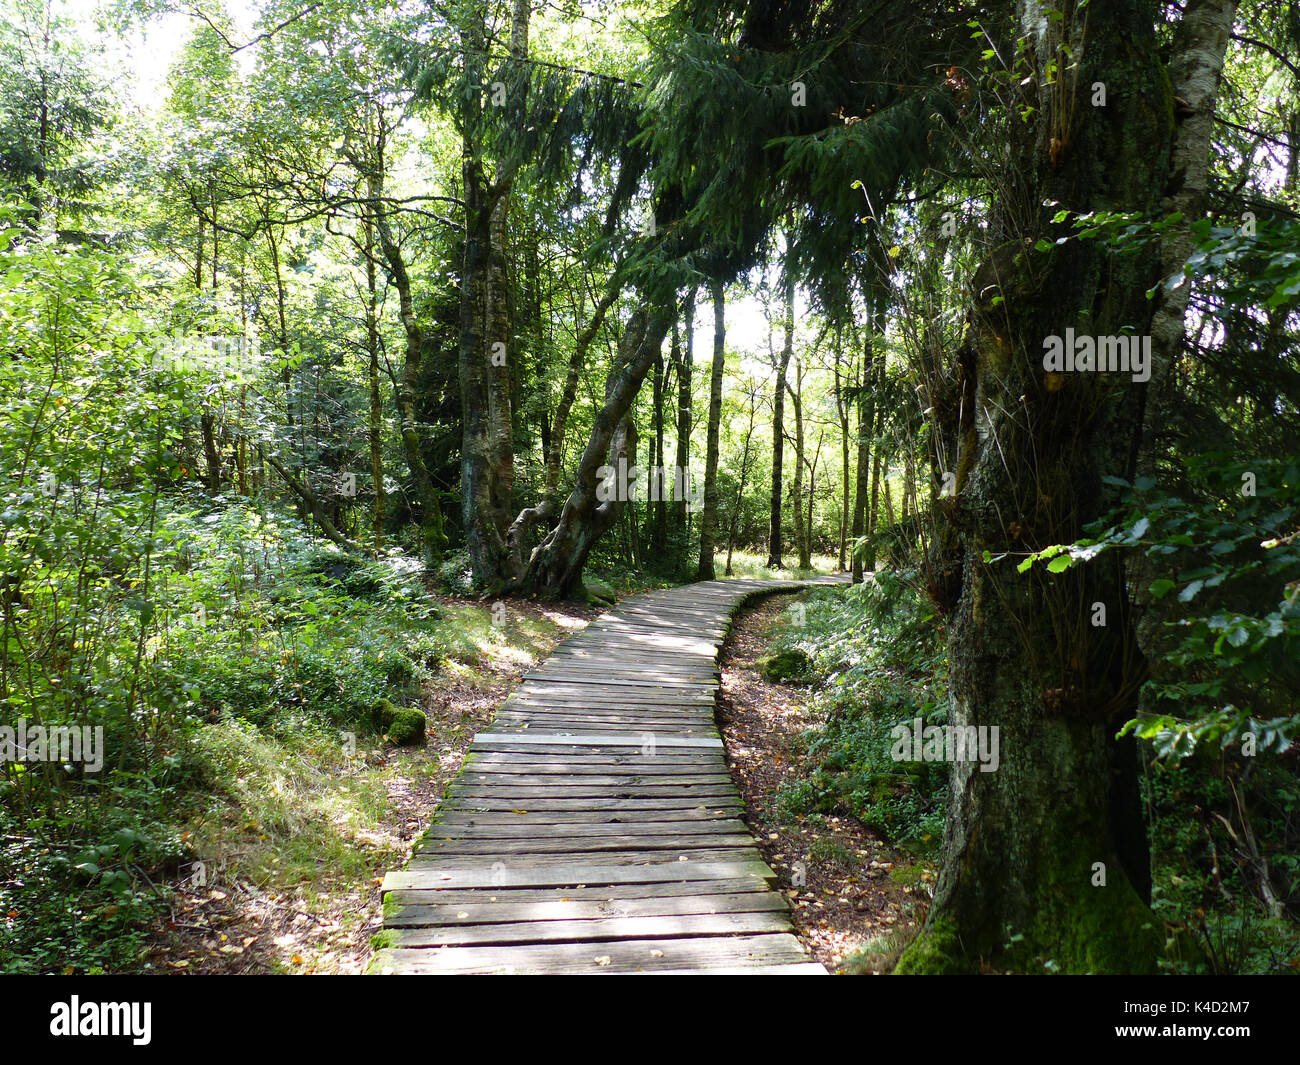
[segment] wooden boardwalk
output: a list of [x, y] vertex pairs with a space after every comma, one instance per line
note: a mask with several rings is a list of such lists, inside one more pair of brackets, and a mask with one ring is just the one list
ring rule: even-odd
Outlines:
[[377, 973], [825, 973], [793, 935], [787, 903], [742, 819], [741, 798], [729, 776], [714, 713], [719, 686], [717, 655], [732, 616], [743, 600], [756, 594], [846, 579], [826, 578], [816, 582], [714, 581], [631, 597], [558, 646], [500, 707], [489, 732], [479, 733], [433, 824], [404, 871], [389, 873], [385, 879], [385, 943], [369, 969]]

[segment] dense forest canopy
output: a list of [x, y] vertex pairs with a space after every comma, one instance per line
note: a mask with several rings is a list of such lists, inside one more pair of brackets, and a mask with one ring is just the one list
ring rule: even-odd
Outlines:
[[[222, 789], [229, 732], [373, 730], [378, 699], [419, 706], [451, 653], [433, 596], [473, 597], [504, 616], [516, 602], [609, 604], [623, 589], [756, 572], [851, 572], [854, 582], [803, 646], [838, 683], [828, 733], [874, 746], [819, 763], [822, 808], [922, 810], [937, 872], [932, 900], [897, 972], [1281, 969], [1295, 955], [1300, 898], [1300, 787], [1291, 739], [1300, 716], [1300, 5], [1290, 0], [1021, 0], [1005, 3], [423, 0], [0, 0], [0, 723], [101, 728], [103, 766], [3, 760], [3, 908], [20, 914], [0, 937], [2, 969], [131, 968], [163, 875], [194, 856], [178, 812]], [[1001, 730], [999, 770], [956, 761], [939, 777], [885, 771], [888, 728], [913, 712], [928, 723]], [[935, 697], [879, 706], [859, 690], [869, 640], [915, 638]], [[1168, 812], [1186, 800], [1197, 823], [1173, 839]]]

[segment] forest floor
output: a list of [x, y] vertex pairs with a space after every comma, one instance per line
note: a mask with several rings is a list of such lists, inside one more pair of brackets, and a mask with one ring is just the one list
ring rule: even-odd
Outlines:
[[780, 876], [780, 887], [790, 900], [796, 932], [816, 959], [834, 973], [877, 973], [890, 971], [902, 946], [914, 935], [923, 914], [931, 870], [884, 843], [876, 834], [851, 817], [817, 814], [791, 815], [781, 809], [780, 789], [797, 784], [805, 775], [796, 737], [818, 723], [808, 687], [767, 681], [760, 666], [769, 651], [771, 631], [789, 602], [787, 595], [775, 595], [754, 602], [738, 613], [722, 655], [722, 693], [719, 720], [733, 777], [742, 791], [748, 823], [768, 864]]
[[[298, 762], [297, 771], [285, 774], [288, 804], [296, 808], [300, 821], [309, 817], [320, 854], [304, 857], [290, 830], [258, 824], [257, 810], [238, 806], [225, 810], [216, 831], [239, 844], [220, 848], [221, 859], [209, 862], [200, 887], [187, 867], [170, 884], [172, 908], [152, 934], [142, 963], [155, 971], [206, 974], [362, 974], [371, 954], [370, 938], [383, 923], [379, 887], [385, 870], [403, 866], [461, 764], [474, 735], [483, 729], [529, 669], [546, 656], [553, 646], [602, 612], [578, 605], [545, 605], [513, 600], [508, 645], [473, 662], [452, 664], [425, 686], [422, 707], [429, 718], [425, 745], [417, 748], [392, 747], [376, 737], [358, 738], [358, 751], [341, 764], [336, 751], [310, 744], [265, 751], [268, 770], [287, 759]], [[435, 597], [443, 606], [484, 608], [478, 601]], [[193, 823], [186, 830], [212, 838], [212, 825]], [[274, 788], [281, 793], [281, 776], [277, 773]]]

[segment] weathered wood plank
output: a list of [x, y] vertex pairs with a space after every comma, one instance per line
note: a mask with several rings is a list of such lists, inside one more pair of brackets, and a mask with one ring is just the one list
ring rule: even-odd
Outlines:
[[516, 922], [554, 922], [615, 917], [664, 917], [705, 914], [760, 912], [788, 913], [788, 903], [778, 894], [764, 889], [741, 893], [709, 894], [697, 890], [690, 895], [582, 899], [552, 898], [541, 901], [488, 901], [479, 894], [470, 900], [432, 904], [409, 900], [426, 898], [425, 894], [402, 892], [390, 893], [385, 925], [394, 928], [436, 927], [446, 925], [502, 924]]
[[451, 840], [456, 839], [537, 839], [539, 832], [545, 832], [547, 839], [561, 839], [565, 837], [604, 836], [671, 836], [677, 839], [701, 835], [718, 836], [741, 834], [748, 837], [749, 828], [738, 818], [721, 818], [716, 821], [650, 821], [608, 824], [554, 824], [482, 822], [475, 819], [449, 823], [442, 821], [435, 822], [424, 835], [425, 839]]
[[616, 941], [612, 942], [428, 949], [414, 948], [388, 948], [377, 953], [373, 970], [382, 973], [499, 973], [503, 974], [649, 972], [657, 970], [703, 970], [759, 968], [776, 965], [807, 965], [807, 956], [796, 938], [786, 932], [756, 935]]
[[457, 913], [467, 904], [482, 906], [561, 902], [608, 902], [634, 900], [655, 900], [669, 905], [674, 900], [704, 900], [701, 905], [709, 904], [708, 896], [723, 895], [760, 896], [784, 901], [784, 897], [768, 890], [766, 882], [756, 876], [734, 878], [593, 886], [565, 886], [539, 889], [521, 888], [459, 889], [408, 889], [389, 892], [385, 898], [391, 913], [398, 913], [402, 906], [413, 905], [458, 907]]
[[475, 925], [467, 924], [430, 928], [406, 928], [393, 930], [390, 945], [395, 948], [458, 946], [479, 946], [557, 942], [629, 940], [642, 938], [728, 935], [768, 932], [790, 932], [791, 925], [788, 913], [768, 911], [732, 913], [610, 917], [556, 921], [528, 920], [521, 922]]
[[[497, 744], [510, 745], [561, 745], [589, 747], [618, 747], [641, 746], [639, 742], [622, 735], [583, 734], [579, 742], [559, 734], [532, 733], [528, 735], [481, 733], [475, 738], [474, 747], [481, 749]], [[722, 739], [709, 737], [691, 738], [665, 737], [656, 742], [656, 747], [673, 748], [708, 748], [722, 750]]]
[[449, 869], [420, 868], [387, 873], [380, 891], [405, 889], [460, 888], [554, 887], [602, 884], [673, 883], [695, 880], [727, 879], [756, 876], [770, 883], [776, 878], [764, 861], [732, 861], [706, 862], [660, 862], [645, 865], [591, 864], [570, 863], [566, 866], [541, 865], [535, 868], [512, 866], [496, 869], [488, 865]]

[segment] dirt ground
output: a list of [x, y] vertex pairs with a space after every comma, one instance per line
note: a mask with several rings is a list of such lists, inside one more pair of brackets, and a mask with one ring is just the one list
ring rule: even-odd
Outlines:
[[[729, 762], [744, 799], [748, 821], [766, 861], [781, 878], [781, 887], [790, 899], [796, 931], [815, 958], [833, 972], [878, 972], [889, 968], [898, 945], [911, 937], [928, 894], [929, 870], [915, 869], [915, 879], [890, 874], [913, 871], [910, 859], [895, 852], [860, 823], [849, 817], [812, 815], [789, 818], [778, 809], [777, 794], [781, 786], [800, 779], [798, 751], [791, 740], [815, 723], [807, 688], [767, 681], [758, 664], [769, 653], [766, 632], [789, 604], [788, 596], [772, 596], [754, 603], [738, 614], [722, 656], [722, 691], [720, 721]], [[888, 940], [890, 948], [845, 967], [845, 960], [874, 940]]]

